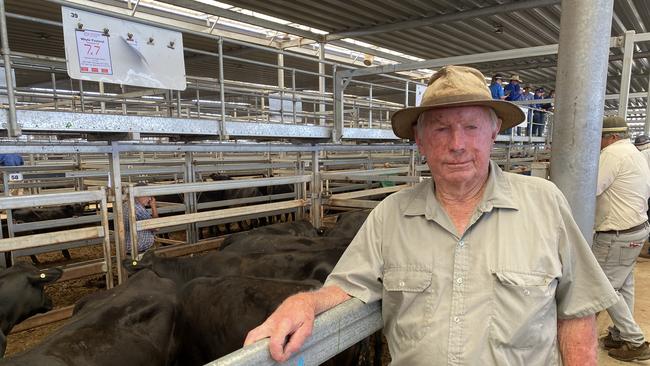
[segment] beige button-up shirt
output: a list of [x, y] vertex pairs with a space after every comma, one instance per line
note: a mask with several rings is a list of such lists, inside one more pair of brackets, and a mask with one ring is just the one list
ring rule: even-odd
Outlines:
[[634, 227], [648, 220], [646, 212], [650, 193], [650, 169], [641, 152], [627, 139], [622, 139], [608, 146], [601, 151], [599, 162], [595, 226], [595, 231], [622, 230]]
[[504, 173], [492, 162], [484, 195], [463, 236], [459, 236], [452, 222], [436, 199], [432, 180], [427, 180], [414, 187], [389, 196], [375, 208], [327, 280], [326, 285], [337, 285], [349, 294], [365, 302], [381, 300], [385, 333], [394, 365], [506, 365], [549, 366], [561, 364], [556, 340], [557, 319], [583, 317], [609, 307], [617, 301], [617, 296], [596, 261], [573, 219], [566, 199], [553, 184], [542, 179]]

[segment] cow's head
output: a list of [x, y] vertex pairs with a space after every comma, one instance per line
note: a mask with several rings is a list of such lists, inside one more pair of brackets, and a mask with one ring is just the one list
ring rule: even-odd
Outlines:
[[157, 257], [153, 251], [149, 249], [143, 256], [140, 260], [136, 260], [129, 258], [122, 260], [122, 265], [127, 271], [131, 275], [143, 269], [153, 269], [155, 261]]
[[35, 314], [48, 311], [52, 309], [52, 300], [45, 294], [44, 286], [57, 280], [61, 277], [63, 270], [56, 268], [39, 270], [34, 266], [28, 263], [19, 263], [1, 272], [0, 273], [0, 307], [0, 314], [2, 317], [2, 330], [5, 335], [14, 325]]

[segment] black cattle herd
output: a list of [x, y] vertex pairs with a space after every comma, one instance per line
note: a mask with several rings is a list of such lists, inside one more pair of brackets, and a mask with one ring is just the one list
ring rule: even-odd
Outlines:
[[[296, 221], [264, 226], [230, 235], [218, 250], [202, 255], [178, 258], [161, 257], [148, 250], [140, 261], [125, 260], [122, 265], [129, 271], [129, 279], [120, 286], [86, 296], [75, 305], [73, 315], [64, 325], [33, 348], [0, 360], [0, 365], [134, 365], [160, 366], [202, 365], [241, 348], [248, 331], [258, 325], [289, 295], [320, 287], [368, 215], [364, 210], [340, 214], [334, 229], [318, 230], [305, 221]], [[58, 270], [39, 270], [29, 264], [18, 264], [0, 273], [0, 310], [2, 329], [0, 336], [3, 352], [7, 335], [13, 325], [34, 314], [51, 309], [51, 303], [43, 292], [43, 285], [57, 280], [62, 273]], [[367, 354], [367, 340], [328, 361], [332, 365], [358, 365], [361, 354]]]

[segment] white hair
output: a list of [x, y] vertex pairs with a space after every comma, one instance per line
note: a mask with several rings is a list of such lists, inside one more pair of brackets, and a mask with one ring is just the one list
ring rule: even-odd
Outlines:
[[[431, 119], [425, 121], [423, 117], [425, 113], [423, 111], [418, 117], [416, 124], [417, 134], [421, 134], [424, 127], [427, 123], [431, 121]], [[486, 107], [481, 107], [487, 110], [489, 114], [489, 118], [492, 123], [492, 128], [496, 128], [499, 119], [496, 113], [492, 108]]]

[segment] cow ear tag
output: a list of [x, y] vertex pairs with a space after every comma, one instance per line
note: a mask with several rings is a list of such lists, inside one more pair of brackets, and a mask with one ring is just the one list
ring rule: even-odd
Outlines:
[[41, 273], [40, 276], [41, 279], [45, 279], [46, 277], [47, 276], [43, 273]]

